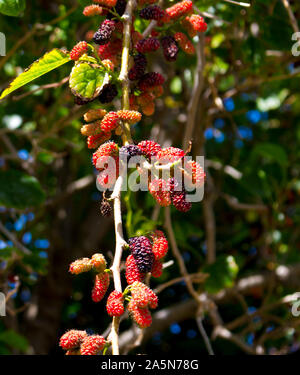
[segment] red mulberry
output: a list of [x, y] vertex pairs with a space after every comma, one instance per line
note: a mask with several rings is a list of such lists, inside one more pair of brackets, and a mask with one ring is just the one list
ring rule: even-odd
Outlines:
[[157, 308], [158, 302], [158, 298], [154, 292], [146, 285], [141, 282], [135, 281], [131, 286], [131, 293], [137, 307], [144, 308], [148, 307], [148, 306], [153, 309]]
[[79, 347], [84, 338], [87, 337], [87, 332], [85, 331], [75, 330], [71, 330], [67, 332], [60, 338], [60, 342], [59, 344], [64, 350], [68, 350], [73, 349]]
[[92, 292], [92, 300], [95, 302], [100, 302], [103, 298], [109, 286], [110, 278], [108, 273], [106, 272], [99, 274], [96, 275], [94, 285]]
[[151, 274], [154, 278], [158, 278], [161, 277], [163, 270], [163, 266], [161, 262], [162, 261], [155, 260], [153, 264], [153, 265], [152, 269]]
[[101, 127], [102, 131], [106, 132], [114, 130], [119, 126], [119, 119], [120, 121], [118, 114], [115, 112], [112, 111], [105, 115], [101, 122]]
[[169, 206], [171, 203], [171, 198], [170, 193], [167, 189], [167, 185], [165, 180], [161, 179], [154, 179], [149, 185], [149, 191], [156, 201], [160, 206], [165, 207]]
[[180, 17], [189, 13], [192, 11], [193, 5], [192, 1], [188, 0], [185, 0], [178, 3], [177, 3], [170, 7], [166, 9], [167, 14], [169, 15], [172, 20], [180, 18]]
[[106, 306], [107, 312], [110, 316], [120, 317], [124, 312], [124, 299], [122, 293], [115, 290], [108, 297]]
[[75, 61], [77, 61], [83, 54], [87, 53], [88, 49], [88, 47], [87, 42], [83, 41], [81, 41], [73, 47], [72, 51], [70, 53], [70, 58]]
[[174, 38], [178, 43], [180, 47], [185, 53], [190, 54], [195, 54], [195, 49], [192, 43], [184, 33], [178, 32], [174, 34]]
[[143, 54], [146, 53], [153, 52], [159, 49], [160, 45], [159, 40], [155, 38], [152, 37], [148, 37], [150, 38], [140, 40], [136, 43], [135, 47], [137, 50], [139, 52]]
[[200, 164], [195, 161], [191, 160], [190, 160], [186, 163], [185, 167], [185, 171], [189, 174], [184, 176], [186, 177], [184, 178], [189, 178], [189, 182], [193, 184], [198, 188], [202, 186], [203, 186], [205, 179], [205, 173], [203, 169]]
[[126, 271], [125, 275], [127, 283], [129, 285], [136, 281], [143, 281], [145, 277], [145, 273], [141, 273], [138, 268], [136, 264], [136, 262], [132, 254], [128, 256], [126, 260]]
[[102, 336], [98, 335], [92, 335], [87, 337], [86, 337], [81, 345], [80, 350], [81, 355], [97, 355], [104, 348], [105, 344], [105, 340]]
[[159, 260], [161, 259], [167, 254], [168, 250], [168, 242], [163, 232], [159, 230], [156, 230], [151, 236], [151, 237], [153, 244], [152, 250], [154, 254], [155, 258], [155, 260]]
[[141, 308], [137, 307], [135, 302], [132, 298], [128, 305], [128, 310], [133, 319], [141, 329], [146, 328], [150, 326], [152, 322], [152, 319], [151, 314], [148, 308]]
[[144, 155], [151, 160], [151, 158], [155, 157], [160, 150], [161, 152], [161, 146], [157, 143], [153, 141], [149, 140], [144, 140], [146, 141], [141, 141], [138, 145], [138, 146], [141, 150], [143, 154]]
[[106, 141], [110, 139], [111, 137], [111, 132], [102, 132], [96, 135], [92, 135], [87, 138], [87, 145], [89, 149], [96, 148], [98, 147]]
[[162, 149], [162, 150], [158, 152], [157, 157], [159, 162], [162, 163], [173, 163], [176, 161], [177, 161], [185, 156], [185, 152], [182, 150], [178, 148], [172, 147], [167, 147], [169, 148]]
[[98, 4], [104, 6], [111, 8], [116, 6], [117, 0], [93, 0], [93, 2]]
[[113, 142], [107, 142], [100, 146], [97, 150], [93, 155], [93, 163], [96, 168], [100, 163], [100, 162], [104, 165], [108, 161], [110, 156], [111, 157], [115, 158], [118, 156], [119, 152], [119, 148], [117, 144]]

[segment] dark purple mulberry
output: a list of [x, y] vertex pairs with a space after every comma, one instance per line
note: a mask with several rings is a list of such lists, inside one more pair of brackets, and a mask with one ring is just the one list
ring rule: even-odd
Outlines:
[[152, 5], [154, 6], [149, 6], [145, 8], [140, 11], [140, 17], [147, 20], [155, 20], [157, 21], [161, 19], [165, 16], [166, 12], [160, 7], [157, 5]]
[[105, 199], [104, 198], [101, 202], [100, 207], [100, 211], [102, 215], [102, 216], [106, 217], [110, 216], [112, 212], [112, 208], [109, 202]]
[[135, 56], [134, 57], [134, 64], [133, 66], [130, 70], [128, 74], [129, 79], [133, 81], [134, 80], [136, 80], [140, 78], [144, 75], [147, 64], [147, 60], [145, 56], [142, 54], [140, 53]]
[[166, 36], [161, 39], [161, 43], [163, 50], [164, 56], [166, 60], [171, 62], [176, 60], [179, 49], [177, 43], [173, 37], [171, 36]]
[[101, 24], [97, 32], [94, 34], [93, 39], [94, 42], [99, 45], [104, 45], [110, 41], [112, 34], [115, 29], [115, 22], [111, 20], [105, 19]]
[[133, 144], [129, 144], [131, 145], [122, 146], [119, 151], [119, 155], [122, 160], [128, 160], [132, 157], [142, 155], [142, 152], [138, 146]]
[[80, 96], [75, 96], [74, 101], [75, 104], [80, 105], [84, 105], [89, 103], [95, 99], [87, 99], [79, 97]]
[[[118, 0], [115, 6], [115, 10], [118, 15], [121, 16], [124, 14], [126, 7], [127, 3], [126, 0]], [[105, 18], [110, 19], [115, 18], [115, 15], [111, 14], [113, 13], [108, 13], [107, 17]]]
[[148, 91], [153, 89], [153, 87], [162, 85], [163, 84], [165, 80], [163, 76], [159, 73], [155, 72], [149, 72], [142, 76], [138, 84], [140, 89], [143, 91]]
[[103, 87], [103, 88], [99, 97], [98, 96], [100, 102], [104, 104], [107, 103], [109, 103], [117, 96], [118, 92], [116, 85], [109, 83]]
[[136, 262], [136, 264], [140, 272], [143, 273], [151, 272], [154, 260], [154, 255], [152, 251], [152, 244], [150, 240], [146, 237], [145, 236], [141, 236], [139, 237], [133, 237], [129, 239], [129, 247], [132, 254]]
[[139, 41], [137, 43], [135, 47], [136, 48], [138, 52], [143, 53], [153, 52], [157, 50], [160, 46], [159, 40], [158, 39], [153, 37], [148, 37], [150, 38], [142, 39]]

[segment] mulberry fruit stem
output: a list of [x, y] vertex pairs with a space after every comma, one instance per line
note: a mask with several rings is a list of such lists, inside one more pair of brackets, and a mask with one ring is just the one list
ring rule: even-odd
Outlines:
[[[126, 243], [123, 234], [123, 230], [121, 208], [121, 190], [124, 178], [121, 172], [116, 182], [114, 191], [111, 197], [114, 199], [114, 218], [116, 242], [116, 246], [113, 264], [111, 270], [113, 274], [114, 286], [116, 291], [122, 292], [122, 288], [120, 274], [120, 266], [123, 248]], [[124, 24], [123, 31], [123, 45], [121, 67], [119, 79], [122, 83], [122, 110], [130, 110], [129, 95], [130, 88], [128, 76], [129, 56], [131, 44], [131, 29], [132, 17], [136, 4], [136, 0], [128, 0], [125, 12], [122, 18]], [[111, 331], [109, 336], [112, 346], [112, 355], [119, 355], [119, 331], [120, 317], [113, 317]], [[130, 124], [125, 122], [122, 137], [123, 145], [131, 144], [133, 143], [131, 135]]]

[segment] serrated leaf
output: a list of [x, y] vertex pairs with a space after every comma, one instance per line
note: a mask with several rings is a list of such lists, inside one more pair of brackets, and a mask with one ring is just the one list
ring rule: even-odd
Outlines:
[[25, 10], [25, 6], [26, 6], [25, 0], [0, 0], [0, 13], [4, 14], [4, 15], [17, 17], [18, 16]]
[[57, 68], [66, 63], [70, 61], [69, 55], [66, 51], [58, 49], [54, 49], [51, 51], [46, 53], [43, 57], [36, 61], [31, 65], [12, 82], [1, 94], [0, 99], [2, 99], [12, 92], [32, 81]]
[[11, 208], [24, 209], [28, 207], [37, 206], [41, 204], [45, 199], [45, 194], [36, 178], [18, 171], [16, 170], [10, 170], [6, 171], [0, 171], [0, 205]]
[[71, 73], [69, 82], [72, 92], [76, 95], [82, 98], [88, 99], [92, 99], [99, 95], [103, 86], [109, 82], [109, 75], [102, 69], [94, 64], [91, 64], [87, 62], [83, 62], [78, 64], [74, 66]]

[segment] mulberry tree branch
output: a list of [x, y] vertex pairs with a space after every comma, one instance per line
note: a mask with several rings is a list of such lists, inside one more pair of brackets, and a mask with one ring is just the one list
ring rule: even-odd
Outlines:
[[[126, 243], [124, 239], [121, 209], [121, 191], [124, 179], [124, 177], [121, 172], [116, 182], [112, 197], [114, 200], [114, 218], [116, 242], [115, 254], [111, 270], [113, 274], [114, 286], [115, 290], [122, 292], [122, 289], [120, 273], [120, 266], [123, 248]], [[128, 0], [125, 12], [122, 18], [124, 24], [122, 57], [121, 68], [119, 78], [122, 84], [122, 109], [127, 111], [130, 107], [129, 100], [129, 92], [130, 88], [129, 84], [128, 75], [129, 55], [131, 44], [131, 31], [132, 17], [136, 4], [136, 0]], [[119, 333], [120, 317], [113, 317], [112, 325], [110, 335], [109, 337], [112, 344], [112, 355], [119, 355]], [[122, 140], [124, 145], [132, 143], [132, 140], [130, 128], [130, 124], [124, 122]]]

